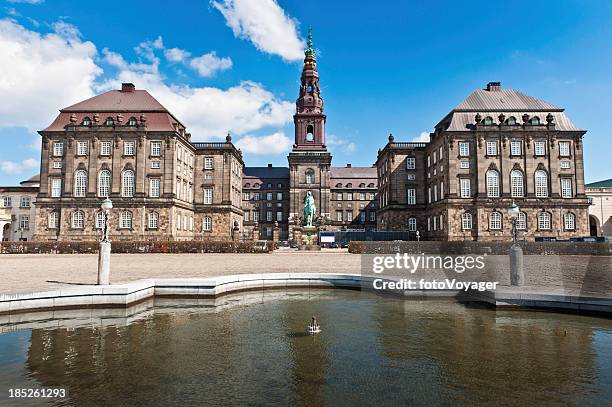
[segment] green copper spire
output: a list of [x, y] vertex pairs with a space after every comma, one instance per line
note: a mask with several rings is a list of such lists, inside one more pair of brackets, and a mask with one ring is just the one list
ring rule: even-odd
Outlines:
[[315, 58], [315, 50], [313, 49], [312, 32], [312, 28], [309, 28], [308, 39], [307, 43], [308, 47], [305, 52], [305, 56], [308, 58]]

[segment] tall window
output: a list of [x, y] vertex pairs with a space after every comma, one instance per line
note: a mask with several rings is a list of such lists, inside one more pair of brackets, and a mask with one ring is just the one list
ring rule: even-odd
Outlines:
[[497, 142], [495, 141], [487, 141], [486, 144], [486, 154], [489, 156], [496, 156], [497, 154]]
[[87, 172], [84, 170], [77, 170], [75, 174], [75, 181], [74, 196], [77, 197], [85, 197], [87, 189]]
[[314, 171], [310, 169], [308, 171], [307, 169], [305, 176], [306, 174], [306, 182], [307, 184], [311, 184], [314, 183]]
[[127, 156], [133, 156], [135, 153], [135, 142], [133, 141], [125, 141], [124, 144], [124, 155]]
[[502, 217], [500, 213], [498, 212], [493, 212], [490, 214], [489, 221], [489, 229], [492, 230], [501, 230], [502, 226]]
[[148, 229], [157, 229], [159, 224], [159, 216], [158, 212], [150, 212], [148, 215]]
[[29, 215], [19, 215], [19, 227], [24, 230], [29, 230], [29, 223], [30, 219]]
[[150, 181], [150, 189], [149, 194], [150, 192], [150, 197], [160, 197], [160, 188], [161, 182], [160, 178], [151, 178]]
[[565, 141], [563, 142], [559, 142], [559, 155], [562, 157], [569, 157], [570, 155], [570, 142]]
[[12, 200], [10, 196], [4, 196], [2, 200], [2, 207], [7, 208], [11, 208], [12, 206]]
[[573, 194], [572, 185], [572, 179], [570, 178], [561, 178], [561, 196], [564, 198], [572, 198]]
[[157, 141], [153, 141], [155, 142], [151, 142], [151, 156], [153, 156], [157, 157], [161, 155], [161, 142]]
[[30, 196], [22, 196], [20, 200], [20, 207], [23, 208], [29, 208], [31, 203], [31, 199]]
[[465, 230], [471, 230], [472, 228], [472, 217], [471, 213], [466, 212], [462, 214], [462, 229]]
[[407, 189], [407, 204], [410, 205], [415, 205], [416, 203], [416, 189], [412, 188], [408, 188], [410, 189]]
[[120, 228], [125, 229], [131, 229], [132, 227], [132, 213], [128, 211], [122, 211], [120, 215]]
[[132, 170], [125, 170], [122, 175], [122, 182], [121, 193], [123, 197], [134, 197], [135, 184], [134, 173]]
[[520, 156], [522, 153], [522, 142], [519, 140], [512, 140], [510, 144], [511, 150], [511, 155], [514, 156]]
[[417, 229], [417, 222], [416, 218], [413, 217], [408, 219], [408, 230], [412, 232], [415, 232]]
[[310, 142], [314, 141], [314, 128], [312, 125], [308, 125], [306, 131], [307, 132], [306, 137], [306, 141]]
[[79, 211], [75, 211], [72, 215], [72, 228], [79, 229], [83, 229], [84, 227], [84, 215], [83, 211], [77, 210]]
[[575, 215], [572, 213], [566, 213], [564, 216], [564, 226], [565, 230], [574, 230], [575, 228]]
[[536, 197], [543, 198], [548, 197], [548, 185], [547, 174], [544, 170], [539, 170], [535, 172], [535, 189]]
[[101, 155], [104, 156], [110, 156], [112, 151], [112, 142], [110, 141], [101, 141], [100, 152]]
[[52, 212], [50, 212], [48, 218], [48, 228], [51, 229], [56, 229], [58, 226], [58, 221], [59, 219], [58, 212], [54, 211]]
[[461, 178], [460, 181], [460, 194], [461, 198], [467, 198], [471, 197], [471, 180], [468, 178]]
[[98, 186], [98, 197], [107, 197], [110, 195], [111, 185], [111, 180], [112, 178], [110, 170], [103, 170], [99, 173]]
[[206, 215], [203, 219], [203, 223], [202, 230], [205, 231], [211, 231], [212, 229], [212, 221], [211, 217], [207, 216]]
[[283, 212], [281, 211], [277, 211], [276, 214], [276, 221], [281, 222], [283, 219]]
[[51, 181], [51, 197], [60, 197], [61, 195], [62, 182], [61, 178], [53, 178]]
[[516, 226], [517, 230], [526, 230], [527, 228], [527, 216], [525, 212], [519, 212], [516, 219]]
[[534, 144], [534, 151], [536, 156], [544, 156], [546, 153], [546, 142], [544, 141], [535, 141]]
[[95, 229], [103, 229], [104, 227], [104, 213], [101, 211], [100, 211], [96, 213]]
[[204, 204], [212, 204], [213, 202], [213, 189], [209, 188], [205, 188], [207, 189], [204, 189]]
[[352, 222], [353, 218], [353, 212], [351, 211], [347, 211], [346, 214], [346, 220], [350, 222]]
[[53, 145], [53, 156], [59, 157], [63, 156], [63, 146], [64, 146], [63, 142], [55, 142]]
[[208, 170], [212, 170], [213, 168], [213, 157], [205, 157], [204, 160], [204, 169]]
[[408, 157], [406, 160], [406, 169], [410, 170], [414, 170], [416, 167], [416, 161], [415, 157]]
[[439, 186], [440, 192], [440, 198], [441, 200], [444, 199], [444, 184], [442, 180], [440, 183], [440, 188]]
[[467, 142], [459, 142], [459, 155], [463, 157], [469, 156], [469, 143]]
[[88, 151], [88, 142], [86, 141], [78, 141], [77, 144], [77, 155], [83, 156], [87, 155]]
[[550, 213], [546, 212], [540, 212], [538, 216], [538, 228], [541, 230], [550, 230], [551, 228], [551, 217]]
[[524, 197], [524, 184], [523, 173], [518, 170], [513, 170], [510, 175], [511, 181], [511, 197]]
[[486, 177], [487, 197], [499, 197], [500, 193], [499, 188], [499, 173], [495, 170], [490, 170], [486, 172]]

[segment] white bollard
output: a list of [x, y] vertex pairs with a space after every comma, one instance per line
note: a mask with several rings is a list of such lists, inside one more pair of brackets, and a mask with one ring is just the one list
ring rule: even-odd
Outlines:
[[107, 241], [108, 242], [100, 241], [100, 246], [98, 264], [98, 278], [97, 285], [110, 285], [110, 269], [111, 247], [111, 242]]
[[524, 276], [523, 263], [523, 251], [521, 247], [517, 244], [511, 246], [510, 251], [511, 281], [511, 286], [523, 286], [525, 282]]

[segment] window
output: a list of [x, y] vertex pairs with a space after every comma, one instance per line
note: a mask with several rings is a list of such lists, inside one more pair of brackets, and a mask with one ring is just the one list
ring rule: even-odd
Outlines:
[[161, 179], [159, 178], [151, 178], [150, 181], [150, 197], [160, 197], [160, 191]]
[[496, 156], [497, 154], [497, 142], [495, 141], [487, 141], [486, 144], [486, 152], [487, 156]]
[[273, 220], [272, 218], [273, 214], [272, 216], [272, 211], [266, 211], [266, 220], [267, 222], [271, 222]]
[[489, 229], [492, 230], [501, 230], [502, 226], [502, 217], [500, 213], [498, 212], [492, 212], [489, 219]]
[[416, 203], [416, 189], [412, 188], [408, 188], [410, 189], [407, 189], [407, 204], [410, 205], [415, 205]]
[[212, 229], [212, 221], [211, 217], [207, 216], [206, 215], [203, 219], [202, 230], [205, 232], [211, 231]]
[[527, 228], [527, 216], [525, 212], [519, 212], [516, 219], [516, 226], [517, 230], [526, 230]]
[[343, 194], [342, 192], [338, 192], [336, 195], [336, 199], [338, 200], [342, 200], [343, 198]]
[[48, 228], [51, 229], [56, 229], [58, 226], [58, 221], [59, 217], [58, 216], [58, 212], [52, 211], [54, 212], [49, 213], [48, 220]]
[[530, 123], [533, 125], [538, 125], [540, 124], [540, 120], [539, 117], [535, 116], [530, 120]]
[[20, 229], [27, 230], [29, 230], [29, 215], [19, 215], [19, 225]]
[[253, 212], [253, 221], [255, 222], [259, 222], [259, 216], [260, 214], [258, 210], [257, 210]]
[[522, 142], [518, 140], [512, 140], [510, 144], [511, 150], [511, 155], [514, 156], [520, 156], [522, 153]]
[[59, 157], [63, 156], [63, 142], [55, 142], [53, 145], [53, 156]]
[[443, 148], [441, 145], [439, 148], [439, 158], [441, 162], [443, 158]]
[[524, 184], [523, 173], [518, 170], [513, 170], [510, 175], [511, 181], [511, 197], [524, 197]]
[[492, 117], [488, 116], [483, 120], [483, 124], [487, 126], [489, 126], [493, 124], [493, 120]]
[[135, 186], [134, 173], [132, 170], [127, 170], [123, 172], [122, 177], [121, 195], [124, 197], [133, 197], [134, 193]]
[[52, 165], [53, 168], [56, 169], [61, 169], [62, 167], [62, 162], [60, 161], [54, 161]]
[[469, 156], [469, 143], [467, 142], [459, 142], [459, 155], [463, 157]]
[[416, 218], [413, 217], [408, 219], [408, 230], [412, 232], [415, 232], [417, 229], [417, 222]]
[[128, 121], [128, 126], [134, 127], [137, 126], [137, 121], [134, 117], [130, 117], [130, 119]]
[[111, 180], [112, 178], [110, 170], [103, 170], [99, 173], [98, 184], [98, 197], [107, 197], [110, 195], [111, 187]]
[[59, 178], [53, 178], [51, 181], [51, 197], [61, 197], [62, 180]]
[[77, 229], [83, 229], [84, 227], [84, 213], [81, 211], [77, 211], [72, 214], [72, 228]]
[[314, 128], [312, 125], [308, 125], [306, 131], [307, 132], [306, 137], [306, 141], [309, 142], [310, 142], [314, 141]]
[[416, 161], [415, 157], [408, 157], [406, 160], [406, 169], [410, 170], [414, 170], [416, 167]]
[[437, 162], [437, 153], [435, 150], [433, 153], [433, 163], [436, 164]]
[[120, 228], [123, 229], [131, 229], [132, 227], [132, 213], [128, 211], [122, 211], [120, 215]]
[[106, 126], [113, 126], [114, 124], [114, 119], [112, 117], [108, 117], [105, 122]]
[[463, 169], [469, 169], [470, 167], [470, 165], [469, 161], [465, 160], [461, 160], [463, 161], [460, 161], [460, 168]]
[[277, 211], [276, 214], [276, 221], [281, 222], [283, 219], [283, 212], [281, 211]]
[[539, 230], [550, 230], [551, 228], [551, 215], [547, 212], [541, 212], [538, 216], [538, 226]]
[[547, 174], [544, 170], [539, 170], [535, 172], [535, 189], [536, 197], [541, 198], [548, 197], [548, 185]]
[[253, 196], [253, 200], [255, 201], [259, 201], [260, 199], [260, 194], [259, 192], [255, 192]]
[[431, 229], [431, 219], [429, 216], [427, 219], [427, 230], [430, 231]]
[[564, 216], [564, 226], [565, 230], [574, 230], [575, 228], [575, 215], [572, 213], [566, 213]]
[[86, 141], [78, 141], [77, 144], [77, 155], [82, 156], [83, 156], [87, 155], [88, 151], [88, 142]]
[[432, 201], [432, 194], [431, 187], [429, 187], [428, 190], [428, 203], [431, 203]]
[[570, 155], [570, 142], [565, 141], [563, 142], [559, 142], [559, 155], [562, 157], [569, 157]]
[[127, 156], [133, 156], [135, 153], [135, 142], [133, 141], [125, 141], [124, 144], [124, 155]]
[[572, 182], [571, 178], [561, 178], [561, 194], [562, 198], [573, 198]]
[[346, 200], [351, 201], [353, 200], [353, 196], [352, 192], [347, 192], [347, 196]]
[[433, 200], [435, 203], [438, 199], [438, 197], [437, 190], [438, 192], [437, 185], [434, 185], [433, 188]]
[[282, 183], [278, 183], [277, 186], [278, 189], [282, 189], [283, 188], [283, 184]]
[[148, 229], [157, 229], [159, 224], [159, 214], [156, 212], [150, 212], [148, 215]]
[[112, 152], [112, 142], [110, 141], [101, 141], [100, 154], [103, 156], [110, 156]]
[[431, 157], [429, 156], [427, 156], [427, 167], [429, 168], [431, 165]]
[[161, 142], [157, 141], [153, 142], [151, 142], [151, 156], [159, 157], [161, 154]]
[[370, 221], [373, 222], [375, 222], [376, 218], [376, 213], [374, 211], [370, 211], [369, 213], [370, 217]]
[[87, 189], [87, 172], [84, 170], [78, 170], [75, 174], [75, 179], [74, 196], [77, 197], [85, 197]]
[[28, 196], [22, 196], [20, 199], [20, 207], [23, 208], [29, 208], [31, 203], [31, 198]]
[[440, 192], [440, 198], [441, 200], [444, 199], [444, 184], [442, 180], [440, 183], [440, 188], [439, 186]]
[[205, 157], [204, 160], [204, 169], [210, 170], [213, 169], [213, 157]]
[[365, 223], [366, 219], [366, 213], [363, 211], [362, 210], [359, 214], [359, 220], [361, 224]]
[[411, 174], [407, 174], [407, 180], [412, 181], [414, 181], [416, 179], [416, 175], [412, 173]]
[[205, 188], [207, 189], [204, 189], [204, 204], [212, 204], [213, 202], [213, 189], [209, 188]]
[[85, 117], [82, 122], [82, 125], [85, 126], [91, 126], [91, 119], [89, 117]]
[[306, 182], [307, 184], [311, 184], [314, 183], [314, 171], [310, 169], [308, 171], [307, 169], [305, 176], [306, 174]]
[[563, 169], [570, 169], [571, 167], [570, 161], [567, 161], [565, 160], [560, 162], [560, 168]]
[[276, 200], [281, 201], [283, 198], [283, 193], [281, 192], [277, 192], [276, 195]]
[[471, 197], [471, 180], [468, 178], [461, 178], [460, 181], [460, 197], [463, 198], [467, 198]]
[[161, 167], [161, 162], [159, 161], [152, 161], [151, 164], [151, 169], [160, 169]]
[[372, 192], [370, 193], [369, 194], [369, 199], [371, 200], [375, 200], [375, 194], [376, 193]]
[[181, 214], [177, 214], [177, 231], [181, 230], [181, 218], [182, 220]]
[[516, 125], [516, 118], [513, 116], [512, 116], [507, 119], [507, 124], [510, 125]]
[[436, 231], [437, 229], [437, 217], [435, 216], [433, 216], [433, 231]]
[[3, 207], [8, 208], [12, 207], [12, 200], [10, 196], [4, 196], [2, 200], [3, 206]]
[[336, 219], [338, 222], [342, 222], [343, 218], [342, 219], [343, 214], [342, 216], [342, 211], [336, 211]]
[[466, 212], [462, 214], [462, 229], [465, 230], [471, 230], [472, 228], [472, 217], [471, 213]]
[[249, 222], [250, 218], [250, 211], [247, 210], [245, 211], [244, 212], [243, 218], [244, 222]]
[[444, 216], [445, 215], [441, 214], [439, 216], [439, 229], [442, 230], [444, 229]]
[[347, 211], [346, 214], [346, 219], [348, 222], [352, 222], [353, 218], [353, 212], [351, 211]]
[[534, 144], [534, 151], [536, 156], [544, 156], [546, 153], [546, 142], [544, 141], [535, 141]]
[[104, 213], [100, 211], [96, 213], [95, 228], [98, 229], [103, 229], [104, 227]]
[[246, 201], [250, 200], [250, 193], [248, 192], [244, 192], [243, 195], [243, 200], [247, 200]]
[[499, 173], [495, 170], [489, 170], [486, 174], [486, 179], [487, 197], [499, 197]]
[[272, 183], [267, 183], [267, 188], [270, 189], [272, 188]]

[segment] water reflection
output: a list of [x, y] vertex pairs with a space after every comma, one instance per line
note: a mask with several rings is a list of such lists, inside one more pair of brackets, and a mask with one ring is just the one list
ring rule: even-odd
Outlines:
[[[69, 387], [70, 400], [56, 401], [56, 405], [102, 406], [127, 405], [161, 406], [262, 404], [269, 405], [349, 405], [353, 404], [408, 405], [447, 404], [472, 405], [589, 405], [602, 405], [611, 398], [612, 320], [541, 312], [496, 311], [444, 301], [403, 301], [365, 293], [327, 290], [313, 291], [243, 293], [212, 300], [156, 300], [132, 310], [91, 310], [57, 315], [51, 321], [31, 314], [0, 328], [4, 332], [20, 328], [19, 332], [0, 335], [0, 367], [0, 388], [52, 386]], [[316, 315], [324, 331], [315, 337], [304, 334], [311, 315]]]

